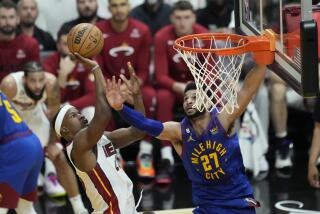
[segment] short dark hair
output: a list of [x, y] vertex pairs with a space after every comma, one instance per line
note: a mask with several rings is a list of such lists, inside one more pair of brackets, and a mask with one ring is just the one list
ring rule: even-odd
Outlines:
[[24, 75], [27, 76], [29, 76], [27, 75], [31, 72], [44, 72], [44, 70], [42, 66], [39, 62], [35, 61], [31, 61], [27, 62], [24, 66], [23, 71], [24, 69]]
[[184, 93], [185, 93], [190, 90], [196, 90], [197, 88], [195, 82], [191, 82], [187, 83], [187, 84], [185, 88]]
[[61, 37], [68, 34], [72, 28], [71, 26], [67, 25], [63, 25], [59, 30], [57, 34], [57, 41], [59, 41]]
[[13, 9], [16, 11], [17, 11], [17, 6], [13, 1], [9, 0], [4, 0], [0, 2], [0, 8]]
[[171, 14], [173, 13], [177, 10], [191, 10], [194, 14], [195, 12], [195, 11], [192, 5], [189, 1], [183, 0], [179, 0], [181, 1], [176, 2], [173, 6], [171, 10]]

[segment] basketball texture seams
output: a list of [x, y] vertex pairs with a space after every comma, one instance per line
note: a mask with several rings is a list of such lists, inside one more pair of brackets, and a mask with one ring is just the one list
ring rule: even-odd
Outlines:
[[67, 41], [70, 52], [73, 53], [77, 52], [81, 55], [88, 58], [91, 58], [99, 54], [103, 47], [104, 40], [103, 37], [102, 32], [95, 26], [91, 24], [87, 23], [82, 23], [73, 27], [69, 32]]

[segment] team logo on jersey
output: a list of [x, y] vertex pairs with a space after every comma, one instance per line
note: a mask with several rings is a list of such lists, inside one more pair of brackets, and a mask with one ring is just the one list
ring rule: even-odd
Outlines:
[[130, 37], [133, 38], [140, 38], [141, 36], [140, 31], [139, 33], [139, 29], [135, 28], [134, 28], [130, 34]]
[[192, 136], [192, 134], [190, 134], [187, 140], [187, 142], [195, 141]]
[[18, 59], [22, 59], [26, 57], [26, 52], [25, 54], [24, 50], [20, 49], [18, 49], [16, 54], [16, 58]]
[[204, 142], [200, 142], [197, 146], [193, 148], [193, 150], [191, 154], [191, 162], [194, 166], [196, 171], [200, 172], [206, 180], [219, 180], [223, 178], [226, 173], [223, 167], [222, 161], [227, 162], [227, 159], [225, 155], [227, 154], [227, 149], [221, 143], [214, 141], [207, 140]]
[[117, 47], [115, 47], [109, 50], [109, 54], [113, 57], [117, 57], [118, 55], [118, 53], [123, 52], [123, 53], [125, 56], [129, 56], [133, 54], [134, 52], [134, 48], [130, 46], [126, 43], [124, 42], [121, 46]]
[[215, 127], [210, 130], [210, 132], [213, 136], [214, 135], [218, 133], [218, 127], [217, 126]]
[[75, 78], [76, 77], [71, 76], [68, 80], [66, 84], [66, 86], [72, 89], [73, 90], [77, 89], [80, 85], [80, 81]]

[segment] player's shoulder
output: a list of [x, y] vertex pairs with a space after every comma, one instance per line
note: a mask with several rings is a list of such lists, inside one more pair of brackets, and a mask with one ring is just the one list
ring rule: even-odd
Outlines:
[[12, 74], [10, 74], [6, 76], [1, 80], [0, 88], [3, 92], [8, 98], [12, 98], [16, 96], [17, 90], [17, 84], [15, 79]]
[[22, 44], [26, 44], [24, 45], [30, 46], [37, 45], [38, 47], [38, 43], [36, 39], [30, 36], [23, 33], [19, 34], [16, 38], [17, 42], [21, 43]]
[[144, 32], [149, 31], [149, 27], [147, 25], [140, 21], [136, 19], [131, 17], [130, 19], [129, 17], [129, 24], [132, 26], [130, 27], [137, 28], [142, 31]]
[[208, 29], [199, 24], [194, 24], [193, 26], [194, 32], [195, 34], [202, 33], [208, 33], [209, 32]]
[[96, 25], [99, 29], [103, 31], [104, 30], [106, 30], [109, 25], [109, 24], [111, 20], [112, 19], [105, 19], [98, 21], [96, 24]]
[[[173, 37], [174, 33], [173, 34], [174, 30], [174, 26], [171, 24], [169, 25], [167, 25], [158, 30], [155, 34], [154, 38], [157, 39], [170, 39], [168, 38]], [[171, 38], [174, 39], [176, 38]]]

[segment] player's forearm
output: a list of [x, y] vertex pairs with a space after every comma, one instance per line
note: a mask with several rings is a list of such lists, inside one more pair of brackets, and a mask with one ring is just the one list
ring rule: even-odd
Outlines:
[[95, 116], [101, 118], [99, 119], [104, 119], [106, 120], [110, 118], [111, 116], [111, 112], [105, 96], [105, 89], [106, 87], [104, 77], [100, 68], [101, 67], [96, 67], [98, 68], [93, 69], [93, 71], [95, 82], [96, 99], [95, 110]]
[[137, 111], [141, 113], [145, 116], [145, 109], [142, 96], [141, 92], [138, 94], [133, 96], [134, 100], [134, 107]]
[[312, 143], [310, 151], [309, 164], [309, 166], [316, 166], [317, 160], [319, 158], [320, 152], [320, 123], [316, 122], [315, 125], [313, 133]]
[[139, 112], [135, 111], [135, 110], [130, 108], [125, 105], [124, 105], [122, 109], [118, 111], [122, 118], [127, 122], [133, 126], [141, 131], [146, 132], [151, 135], [156, 137], [162, 133], [163, 129], [164, 128], [162, 123], [156, 120], [151, 119], [147, 118]]

